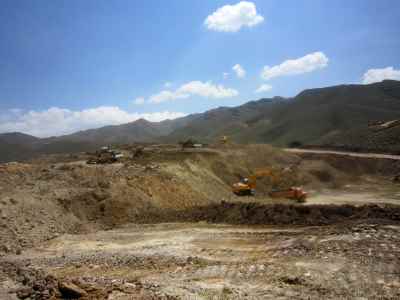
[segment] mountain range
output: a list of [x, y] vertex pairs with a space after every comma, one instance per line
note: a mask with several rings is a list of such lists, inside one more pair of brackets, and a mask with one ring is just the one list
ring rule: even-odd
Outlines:
[[[400, 120], [400, 81], [386, 80], [381, 82], [367, 85], [343, 85], [305, 90], [292, 98], [273, 97], [252, 101], [236, 107], [222, 107], [176, 119], [159, 122], [150, 122], [143, 119], [125, 124], [81, 131], [69, 135], [47, 138], [38, 138], [22, 133], [0, 133], [0, 162], [28, 159], [42, 154], [57, 153], [68, 153], [93, 150], [103, 145], [124, 144], [139, 142], [156, 142], [175, 143], [190, 138], [199, 142], [210, 143], [217, 141], [221, 136], [226, 135], [235, 143], [270, 143], [277, 146], [287, 146], [291, 145], [339, 148], [350, 150], [400, 153], [400, 124], [391, 121]], [[388, 121], [396, 125], [380, 128], [370, 124], [383, 124]]]

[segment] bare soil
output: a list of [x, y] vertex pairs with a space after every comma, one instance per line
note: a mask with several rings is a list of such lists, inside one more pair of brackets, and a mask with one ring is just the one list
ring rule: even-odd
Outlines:
[[[108, 165], [86, 165], [87, 155], [50, 157], [24, 164], [16, 163], [0, 165], [0, 299], [256, 299], [340, 299], [396, 299], [400, 297], [400, 186], [391, 180], [397, 171], [392, 162], [374, 160], [380, 158], [351, 157], [351, 169], [348, 158], [333, 154], [324, 158], [283, 152], [265, 145], [239, 146], [186, 150], [166, 145], [146, 145], [143, 156], [131, 160], [128, 155], [134, 150], [127, 146], [123, 149], [127, 157], [119, 163]], [[271, 199], [267, 196], [272, 184], [268, 179], [260, 180], [255, 197], [238, 197], [232, 194], [230, 186], [242, 175], [247, 176], [259, 168], [272, 167], [291, 167], [292, 172], [282, 180], [282, 186], [301, 185], [310, 193], [307, 203], [299, 204], [283, 199]]]

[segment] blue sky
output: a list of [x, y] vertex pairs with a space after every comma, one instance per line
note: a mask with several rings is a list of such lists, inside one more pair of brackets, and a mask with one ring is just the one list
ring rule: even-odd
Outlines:
[[353, 0], [345, 1], [306, 0], [302, 1], [265, 0], [248, 2], [199, 0], [137, 1], [68, 0], [64, 1], [43, 0], [39, 1], [1, 0], [0, 6], [0, 132], [21, 131], [40, 136], [58, 135], [92, 127], [128, 122], [141, 117], [155, 121], [170, 117], [175, 117], [220, 106], [233, 106], [264, 97], [281, 96], [294, 96], [303, 89], [347, 83], [367, 83], [387, 78], [400, 79], [400, 1]]

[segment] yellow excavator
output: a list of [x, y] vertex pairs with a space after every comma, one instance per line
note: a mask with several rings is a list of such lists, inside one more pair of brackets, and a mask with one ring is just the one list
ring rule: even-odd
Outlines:
[[[248, 177], [242, 177], [240, 181], [232, 185], [232, 189], [233, 193], [239, 196], [251, 196], [255, 195], [255, 191], [257, 179], [265, 177], [269, 177], [271, 180], [274, 187], [281, 181], [282, 176], [285, 176], [285, 169], [279, 171], [271, 169], [266, 169], [264, 170], [258, 171]], [[287, 189], [274, 189], [269, 192], [269, 196], [273, 198], [286, 198], [295, 200], [298, 202], [305, 202], [307, 197], [307, 193], [303, 189], [299, 187], [291, 187]]]
[[223, 135], [220, 139], [220, 143], [224, 145], [229, 143], [229, 137], [224, 135], [224, 137]]

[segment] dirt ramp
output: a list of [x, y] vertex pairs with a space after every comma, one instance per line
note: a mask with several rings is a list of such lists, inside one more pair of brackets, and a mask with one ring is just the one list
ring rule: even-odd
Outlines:
[[383, 205], [385, 206], [373, 205], [356, 206], [348, 205], [313, 205], [307, 206], [284, 204], [274, 204], [266, 205], [255, 203], [233, 203], [221, 202], [220, 204], [196, 208], [183, 214], [187, 220], [206, 221], [214, 223], [244, 224], [259, 225], [326, 225], [338, 223], [346, 221], [353, 221], [371, 219], [377, 219], [395, 221], [400, 223], [400, 206], [392, 205]]
[[343, 172], [349, 175], [358, 176], [367, 174], [372, 175], [377, 175], [392, 176], [400, 173], [400, 161], [391, 159], [371, 157], [358, 157], [346, 155], [341, 155], [326, 153], [311, 153], [306, 152], [302, 153], [295, 153], [304, 159], [305, 162], [312, 161], [321, 161], [325, 162], [335, 169]]

